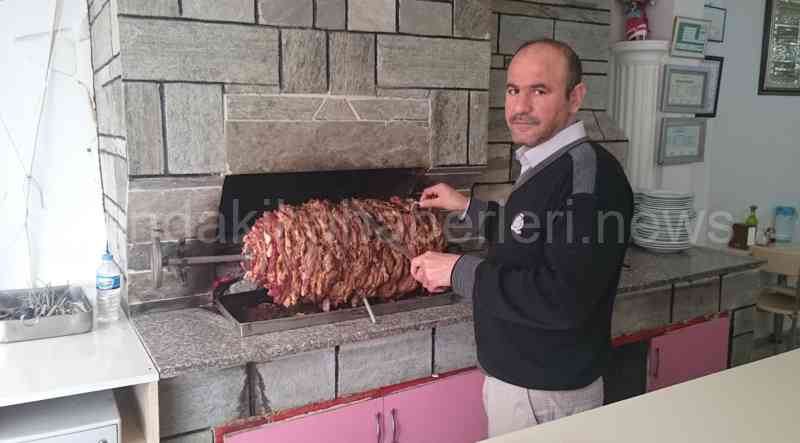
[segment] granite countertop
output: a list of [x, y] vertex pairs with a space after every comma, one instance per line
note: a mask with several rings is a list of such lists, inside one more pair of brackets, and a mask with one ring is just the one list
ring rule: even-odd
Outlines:
[[[162, 378], [169, 378], [189, 371], [236, 366], [249, 362], [267, 361], [283, 356], [393, 335], [413, 330], [420, 330], [472, 320], [472, 307], [470, 303], [460, 302], [454, 304], [380, 316], [377, 324], [371, 324], [367, 318], [241, 338], [235, 326], [212, 308], [194, 308], [145, 314], [134, 317], [133, 321]], [[737, 272], [757, 267], [761, 262], [752, 258], [733, 255], [709, 248], [696, 247], [682, 253], [662, 255], [650, 253], [636, 247], [630, 247], [625, 262], [630, 267], [623, 270], [619, 288], [620, 295], [646, 289], [723, 274]]]

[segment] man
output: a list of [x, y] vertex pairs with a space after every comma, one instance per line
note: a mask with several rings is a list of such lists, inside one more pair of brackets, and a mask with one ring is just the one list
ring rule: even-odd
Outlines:
[[454, 291], [472, 300], [479, 365], [487, 375], [483, 390], [491, 437], [603, 405], [603, 373], [610, 355], [610, 325], [614, 299], [629, 238], [633, 204], [631, 188], [619, 163], [604, 148], [587, 140], [583, 123], [575, 121], [587, 88], [581, 80], [580, 62], [573, 50], [563, 43], [548, 39], [531, 42], [519, 49], [508, 68], [505, 107], [506, 120], [514, 142], [523, 146], [515, 153], [523, 169], [504, 206], [465, 197], [443, 183], [423, 191], [420, 206], [463, 212], [462, 218], [491, 242], [487, 258], [428, 252], [411, 260], [411, 274], [429, 290], [438, 292], [451, 285]]

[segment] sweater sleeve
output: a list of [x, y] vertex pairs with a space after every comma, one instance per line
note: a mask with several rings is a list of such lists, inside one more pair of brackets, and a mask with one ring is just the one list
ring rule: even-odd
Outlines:
[[491, 201], [485, 201], [472, 197], [469, 201], [468, 207], [459, 218], [460, 227], [467, 229], [469, 236], [481, 236], [490, 241], [495, 237], [496, 226], [496, 216], [502, 208], [498, 203]]

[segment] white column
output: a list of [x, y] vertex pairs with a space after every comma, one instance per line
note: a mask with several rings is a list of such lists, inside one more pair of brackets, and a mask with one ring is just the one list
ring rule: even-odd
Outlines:
[[634, 189], [657, 188], [660, 184], [659, 171], [656, 167], [655, 156], [656, 144], [659, 126], [657, 120], [661, 72], [664, 61], [668, 54], [669, 42], [656, 40], [618, 42], [612, 46], [613, 56], [613, 86], [611, 110], [611, 116], [625, 132], [630, 140], [627, 162], [629, 179]]

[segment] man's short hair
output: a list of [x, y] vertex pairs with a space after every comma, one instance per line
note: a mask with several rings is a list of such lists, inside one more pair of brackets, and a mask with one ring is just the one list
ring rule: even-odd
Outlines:
[[572, 48], [568, 45], [560, 41], [548, 38], [543, 38], [526, 42], [514, 53], [514, 57], [526, 48], [536, 45], [546, 45], [561, 52], [567, 63], [567, 72], [566, 93], [568, 97], [573, 89], [582, 81], [582, 68], [580, 59]]

